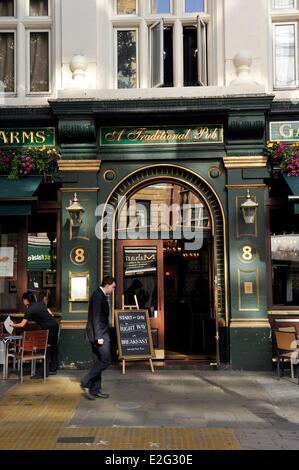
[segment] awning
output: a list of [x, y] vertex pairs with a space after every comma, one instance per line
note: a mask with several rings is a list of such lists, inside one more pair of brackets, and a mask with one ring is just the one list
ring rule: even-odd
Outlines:
[[[299, 177], [293, 176], [288, 176], [285, 174], [283, 174], [284, 179], [292, 192], [294, 196], [298, 196], [299, 198]], [[295, 214], [299, 214], [299, 203], [297, 204], [298, 203], [294, 204], [294, 212]]]
[[10, 180], [5, 176], [0, 177], [0, 216], [15, 215], [31, 215], [32, 203], [37, 201], [37, 197], [33, 196], [41, 183], [43, 178], [42, 176], [27, 176], [23, 177], [18, 180]]

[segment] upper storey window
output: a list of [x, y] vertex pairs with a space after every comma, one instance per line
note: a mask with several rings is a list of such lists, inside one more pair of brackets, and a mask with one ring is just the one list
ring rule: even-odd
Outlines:
[[152, 0], [152, 8], [151, 10], [152, 14], [167, 14], [171, 13], [171, 0]]
[[295, 0], [272, 0], [272, 8], [275, 9], [294, 9], [295, 7]]
[[120, 15], [136, 15], [137, 12], [136, 7], [136, 0], [117, 0], [117, 14]]
[[30, 0], [29, 11], [29, 16], [48, 16], [48, 0]]
[[14, 0], [0, 0], [0, 16], [7, 17], [13, 17], [15, 14], [15, 9]]
[[114, 38], [115, 77], [114, 81], [116, 88], [159, 87], [206, 86], [209, 80], [208, 65], [208, 55], [212, 54], [212, 38], [209, 43], [211, 50], [208, 52], [208, 30], [211, 20], [209, 9], [210, 4], [209, 0], [152, 0], [126, 1], [116, 0], [116, 10], [117, 14], [113, 19], [115, 33]]
[[[51, 28], [52, 24], [50, 6], [51, 8], [51, 0], [0, 0], [0, 89], [2, 93], [17, 94], [17, 90], [23, 90], [22, 93], [31, 94], [38, 94], [49, 93], [51, 90], [51, 65], [50, 61], [51, 53]], [[17, 44], [20, 52], [17, 55]], [[10, 17], [14, 18], [13, 22]]]
[[203, 0], [185, 0], [185, 12], [188, 13], [201, 12], [205, 11], [205, 1]]
[[273, 62], [273, 88], [280, 90], [298, 88], [298, 30], [299, 12], [296, 0], [271, 0], [272, 34]]

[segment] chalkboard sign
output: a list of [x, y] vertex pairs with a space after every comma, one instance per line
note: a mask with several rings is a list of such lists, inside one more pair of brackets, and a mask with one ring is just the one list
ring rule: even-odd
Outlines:
[[119, 358], [126, 360], [149, 359], [154, 357], [152, 338], [149, 319], [147, 310], [115, 310], [116, 331], [118, 344]]

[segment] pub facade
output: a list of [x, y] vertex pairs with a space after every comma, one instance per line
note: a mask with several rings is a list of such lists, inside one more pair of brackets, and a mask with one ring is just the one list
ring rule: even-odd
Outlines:
[[[227, 50], [222, 51], [215, 32], [215, 18], [221, 18], [221, 27], [235, 19], [236, 12], [230, 10], [227, 2], [169, 2], [170, 11], [165, 13], [161, 2], [106, 2], [91, 0], [88, 4], [77, 0], [81, 18], [73, 14], [79, 37], [71, 38], [67, 19], [71, 12], [70, 2], [63, 2], [60, 9], [48, 2], [42, 15], [34, 15], [32, 22], [46, 16], [61, 47], [62, 57], [51, 89], [41, 68], [39, 82], [32, 73], [29, 79], [29, 93], [6, 95], [0, 114], [1, 185], [0, 190], [0, 309], [2, 316], [22, 316], [21, 293], [28, 289], [44, 300], [57, 317], [61, 328], [59, 348], [61, 367], [85, 368], [90, 358], [85, 332], [89, 297], [106, 274], [117, 278], [117, 289], [110, 301], [112, 327], [117, 309], [138, 307], [148, 312], [155, 357], [159, 361], [190, 360], [211, 364], [230, 364], [237, 369], [272, 369], [271, 325], [275, 319], [296, 321], [299, 315], [298, 282], [298, 190], [296, 177], [281, 173], [270, 155], [271, 143], [284, 142], [291, 145], [298, 139], [299, 106], [277, 82], [259, 84], [266, 57], [263, 50], [242, 37], [242, 50], [237, 49], [232, 39], [228, 39]], [[82, 34], [88, 29], [92, 38], [97, 31], [93, 18], [99, 6], [108, 14], [101, 16], [102, 29], [95, 45]], [[166, 56], [163, 68], [154, 52], [147, 62], [141, 53], [147, 45], [157, 52], [161, 46]], [[206, 38], [219, 46], [218, 63], [211, 55]], [[267, 13], [276, 27], [277, 8], [269, 2]], [[198, 61], [193, 62], [186, 52], [192, 47], [197, 58], [199, 45], [204, 48]], [[42, 52], [46, 36], [37, 37], [33, 32], [30, 41], [38, 41]], [[66, 35], [61, 39], [55, 28], [59, 19]], [[255, 16], [261, 13], [260, 2], [255, 2], [258, 10], [247, 12]], [[258, 53], [263, 67], [251, 60]], [[103, 35], [109, 34], [107, 52]], [[8, 89], [13, 84], [1, 77]], [[118, 51], [111, 63], [114, 45]], [[123, 59], [126, 51], [130, 56], [127, 62]], [[226, 64], [224, 78], [221, 65]]]

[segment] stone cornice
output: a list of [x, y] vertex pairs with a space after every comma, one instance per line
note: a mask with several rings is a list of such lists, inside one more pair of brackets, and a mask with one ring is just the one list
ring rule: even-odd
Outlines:
[[273, 99], [273, 95], [261, 94], [262, 95], [246, 96], [209, 97], [197, 98], [165, 98], [132, 100], [124, 99], [99, 100], [95, 99], [65, 99], [49, 100], [50, 105], [55, 115], [71, 116], [78, 115], [112, 115], [124, 113], [133, 115], [142, 112], [158, 114], [163, 114], [171, 112], [180, 113], [192, 112], [205, 114], [217, 112], [228, 113], [235, 111], [247, 111], [256, 112], [262, 110], [268, 110]]

